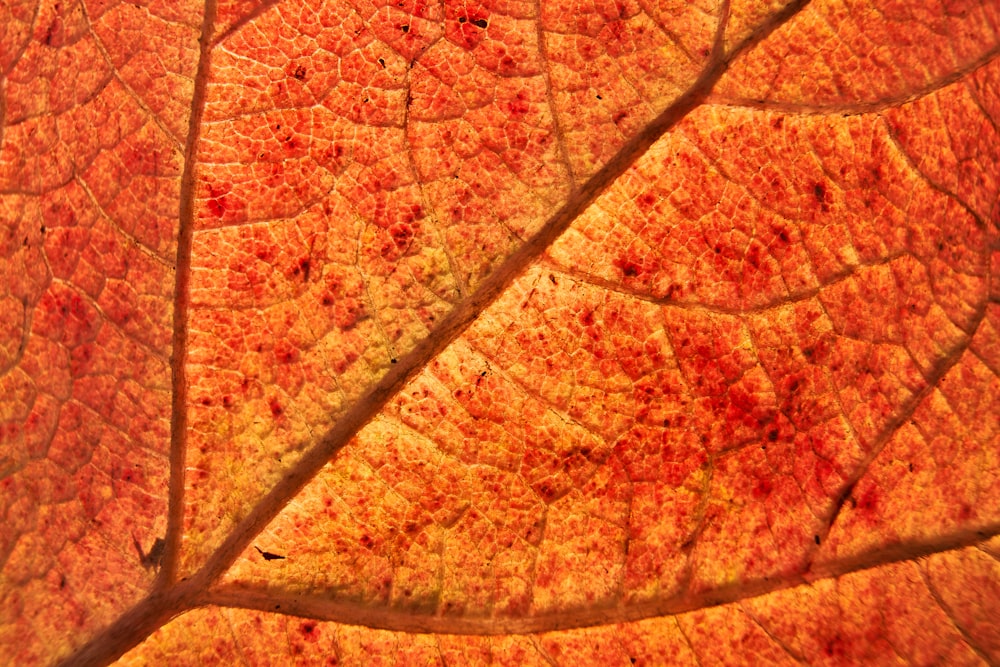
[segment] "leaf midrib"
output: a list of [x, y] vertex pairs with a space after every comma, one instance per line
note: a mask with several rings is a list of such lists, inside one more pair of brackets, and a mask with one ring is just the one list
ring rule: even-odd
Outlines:
[[576, 190], [548, 221], [438, 323], [433, 332], [405, 355], [328, 430], [234, 528], [196, 574], [176, 581], [183, 525], [183, 502], [187, 423], [187, 322], [190, 302], [189, 287], [196, 198], [195, 157], [204, 110], [217, 7], [215, 0], [207, 0], [199, 44], [200, 50], [181, 185], [175, 285], [171, 365], [172, 371], [172, 403], [168, 524], [163, 564], [151, 593], [60, 664], [105, 665], [115, 660], [171, 619], [192, 608], [210, 603], [209, 589], [278, 513], [400, 390], [453, 341], [529, 267], [614, 182], [662, 136], [703, 103], [734, 60], [807, 7], [811, 0], [794, 0], [727, 52], [724, 45], [729, 15], [729, 0], [721, 2], [719, 22], [707, 66], [693, 84], [640, 132], [625, 143], [607, 163]]

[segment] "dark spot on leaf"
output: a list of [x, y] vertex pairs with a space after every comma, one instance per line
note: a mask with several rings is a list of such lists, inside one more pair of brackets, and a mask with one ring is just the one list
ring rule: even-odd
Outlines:
[[272, 414], [275, 418], [280, 417], [283, 413], [283, 409], [277, 399], [273, 398], [269, 400], [269, 407]]
[[404, 34], [409, 32], [410, 27], [408, 24], [400, 25], [400, 29]]
[[482, 29], [487, 29], [488, 22], [484, 19], [476, 19], [471, 21], [472, 24]]
[[772, 484], [767, 480], [762, 479], [757, 482], [752, 492], [755, 499], [761, 499], [766, 497], [772, 492]]
[[813, 191], [814, 195], [818, 202], [822, 203], [825, 202], [826, 193], [826, 189], [822, 184], [816, 183], [814, 186]]
[[306, 68], [300, 65], [296, 67], [293, 76], [298, 80], [304, 80], [306, 76]]
[[284, 559], [287, 557], [262, 550], [255, 545], [254, 547], [261, 555], [265, 561], [268, 561]]
[[873, 511], [877, 508], [878, 502], [878, 493], [874, 487], [868, 489], [862, 496], [854, 501], [853, 505], [858, 509], [862, 511], [869, 512]]
[[614, 262], [614, 265], [619, 268], [625, 277], [634, 277], [638, 275], [641, 267], [636, 263], [632, 261], [623, 259], [619, 259]]

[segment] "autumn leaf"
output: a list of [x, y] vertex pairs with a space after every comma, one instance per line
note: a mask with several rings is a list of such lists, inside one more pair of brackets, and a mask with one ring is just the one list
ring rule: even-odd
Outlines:
[[998, 201], [1000, 8], [994, 2], [454, 2], [331, 0], [183, 3], [23, 0], [0, 5], [0, 509], [0, 656], [5, 664], [779, 664], [1000, 663], [1000, 205]]

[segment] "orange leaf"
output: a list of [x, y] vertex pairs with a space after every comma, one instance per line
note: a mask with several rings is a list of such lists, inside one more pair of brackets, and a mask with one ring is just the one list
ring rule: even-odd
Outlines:
[[969, 2], [498, 2], [71, 3], [29, 0], [0, 6], [0, 508], [0, 657], [13, 664], [378, 664], [940, 664], [1000, 661], [1000, 279], [998, 6]]

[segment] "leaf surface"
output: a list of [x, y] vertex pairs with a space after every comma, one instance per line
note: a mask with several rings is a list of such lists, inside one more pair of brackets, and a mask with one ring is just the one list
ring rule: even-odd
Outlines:
[[298, 2], [266, 3], [13, 2], [1, 9], [0, 213], [3, 217], [0, 374], [1, 655], [19, 664], [136, 662], [189, 664], [302, 662], [473, 663], [987, 663], [999, 660], [997, 534], [1000, 523], [1000, 364], [997, 10], [995, 3], [444, 3]]

